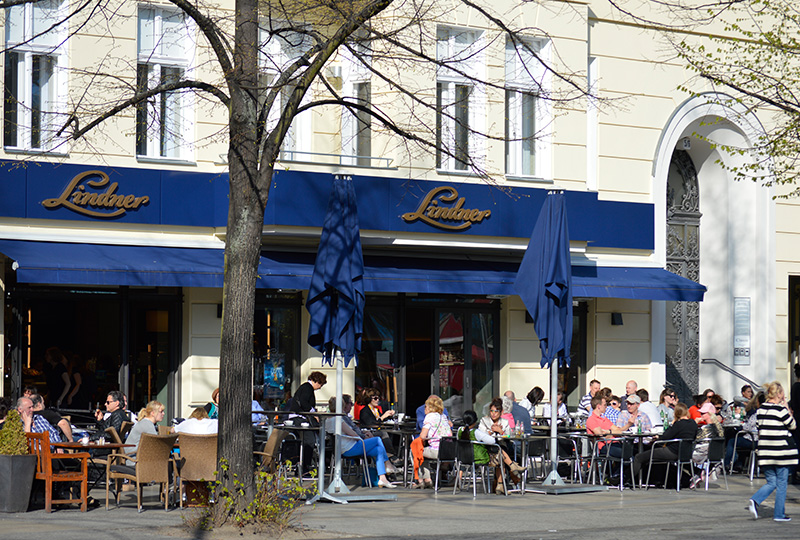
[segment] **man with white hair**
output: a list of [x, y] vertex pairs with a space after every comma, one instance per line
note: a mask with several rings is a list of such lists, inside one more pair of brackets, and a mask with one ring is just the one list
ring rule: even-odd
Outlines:
[[20, 415], [23, 425], [24, 431], [30, 433], [41, 433], [48, 432], [50, 435], [50, 443], [61, 442], [59, 431], [55, 428], [41, 416], [34, 413], [34, 409], [32, 399], [25, 397], [20, 397], [17, 402], [17, 409]]
[[516, 402], [514, 391], [509, 390], [504, 393], [504, 396], [510, 399], [512, 403], [512, 408], [511, 413], [514, 419], [515, 425], [522, 425], [526, 435], [530, 435], [532, 432], [531, 420], [530, 415], [527, 410]]

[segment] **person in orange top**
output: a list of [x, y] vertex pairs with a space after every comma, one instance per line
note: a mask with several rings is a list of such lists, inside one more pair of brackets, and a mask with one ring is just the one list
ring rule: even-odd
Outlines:
[[696, 421], [702, 418], [702, 412], [701, 414], [700, 409], [709, 399], [704, 392], [704, 394], [695, 395], [693, 398], [695, 400], [695, 404], [689, 408], [689, 418]]

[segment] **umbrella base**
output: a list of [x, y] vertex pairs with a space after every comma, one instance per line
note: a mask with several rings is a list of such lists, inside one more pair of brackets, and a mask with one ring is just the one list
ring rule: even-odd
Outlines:
[[607, 486], [562, 484], [564, 485], [542, 485], [528, 486], [525, 492], [553, 495], [558, 495], [578, 493], [583, 493], [607, 491], [610, 488]]

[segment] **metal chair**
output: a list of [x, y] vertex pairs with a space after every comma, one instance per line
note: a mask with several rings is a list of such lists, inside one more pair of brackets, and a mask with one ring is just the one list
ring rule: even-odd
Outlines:
[[623, 438], [606, 439], [600, 442], [616, 443], [621, 445], [621, 457], [613, 456], [608, 453], [607, 445], [593, 455], [592, 459], [603, 463], [601, 474], [601, 478], [604, 479], [606, 475], [606, 470], [610, 464], [619, 463], [619, 490], [623, 491], [625, 483], [625, 466], [627, 465], [630, 469], [631, 489], [634, 489], [635, 480], [633, 472], [634, 442], [632, 438]]
[[488, 492], [485, 473], [489, 462], [477, 464], [475, 461], [475, 444], [482, 444], [469, 440], [458, 439], [456, 442], [456, 456], [454, 465], [456, 477], [453, 489], [453, 494], [455, 494], [457, 489], [461, 489], [466, 478], [465, 472], [469, 471], [471, 476], [473, 491], [473, 499], [477, 494], [476, 483], [479, 469], [481, 472], [481, 484], [485, 493]]
[[724, 438], [713, 438], [708, 440], [709, 444], [707, 458], [702, 462], [702, 467], [704, 471], [705, 481], [705, 490], [707, 491], [709, 486], [710, 474], [712, 470], [712, 465], [717, 466], [715, 465], [721, 464], [720, 470], [721, 470], [725, 481], [726, 489], [727, 491], [728, 487], [727, 477], [724, 466], [725, 446], [725, 442]]
[[666, 465], [666, 470], [664, 480], [664, 486], [666, 487], [669, 474], [669, 466], [674, 463], [676, 466], [676, 491], [680, 491], [681, 478], [685, 467], [689, 465], [691, 474], [692, 468], [692, 456], [695, 444], [695, 439], [673, 439], [669, 440], [658, 440], [654, 442], [652, 448], [654, 449], [660, 446], [666, 446], [671, 443], [678, 443], [677, 455], [677, 459], [655, 459], [651, 451], [651, 458], [648, 467], [646, 489], [649, 489], [650, 483], [650, 477], [653, 463], [662, 463]]
[[434, 491], [438, 493], [440, 472], [442, 463], [448, 463], [455, 464], [456, 456], [457, 440], [453, 437], [442, 437], [439, 442], [438, 457], [436, 461], [436, 466]]
[[[583, 478], [581, 468], [582, 460], [578, 445], [578, 439], [568, 436], [557, 436], [557, 455], [558, 463], [567, 463], [570, 467], [570, 483], [575, 483], [576, 475], [578, 479], [578, 483], [583, 483]], [[566, 452], [568, 446], [570, 451]]]

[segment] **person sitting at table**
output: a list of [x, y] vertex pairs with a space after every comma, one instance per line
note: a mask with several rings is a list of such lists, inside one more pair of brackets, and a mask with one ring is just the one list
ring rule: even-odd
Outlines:
[[[674, 409], [677, 403], [678, 403], [675, 391], [670, 388], [664, 388], [660, 394], [659, 401], [657, 408], [660, 416], [665, 419], [667, 424], [670, 425], [674, 422]], [[688, 415], [688, 408], [687, 413]]]
[[[511, 474], [510, 477], [513, 483], [518, 483], [519, 481], [517, 474], [522, 472], [525, 469], [507, 457], [514, 452], [514, 449], [504, 437], [509, 437], [512, 433], [510, 425], [507, 419], [502, 417], [502, 409], [503, 403], [502, 399], [498, 397], [493, 399], [489, 406], [489, 415], [482, 418], [477, 429], [495, 438], [495, 442], [502, 448], [505, 454], [503, 462], [508, 468]], [[495, 488], [502, 490], [504, 489], [502, 485], [497, 485], [497, 480], [500, 476], [495, 474]]]
[[[341, 456], [349, 458], [363, 456], [365, 452], [368, 457], [374, 458], [378, 475], [378, 487], [393, 489], [397, 487], [387, 479], [386, 474], [396, 472], [395, 468], [389, 460], [386, 450], [380, 437], [367, 437], [353, 422], [349, 416], [352, 409], [352, 397], [346, 394], [342, 396], [342, 411], [346, 416], [342, 417], [341, 430]], [[336, 417], [330, 417], [325, 420], [325, 428], [328, 433], [335, 434]], [[336, 396], [330, 398], [328, 403], [329, 411], [336, 411]]]
[[[251, 421], [253, 425], [261, 424], [262, 426], [267, 420], [266, 414], [259, 414], [264, 411], [261, 402], [263, 395], [263, 385], [254, 385], [253, 390], [253, 398], [251, 404]], [[259, 412], [253, 412], [255, 411], [261, 411]]]
[[690, 419], [697, 420], [701, 418], [700, 408], [708, 401], [708, 397], [704, 394], [693, 395], [694, 404], [689, 409]]
[[758, 439], [757, 410], [766, 400], [766, 395], [762, 392], [758, 392], [745, 406], [745, 420], [742, 426], [742, 433], [737, 437], [733, 437], [728, 440], [726, 445], [725, 466], [730, 467], [733, 462], [734, 471], [738, 470], [741, 471], [742, 465], [739, 461], [739, 456], [738, 451], [741, 450], [752, 452], [756, 447]]
[[[418, 432], [422, 430], [423, 425], [426, 414], [426, 409], [427, 399], [424, 404], [418, 407], [415, 412], [416, 418], [416, 429]], [[448, 409], [443, 406], [443, 414], [447, 419], [451, 429], [453, 425]], [[428, 399], [432, 397], [438, 397], [434, 395], [436, 394], [431, 394]]]
[[500, 477], [500, 470], [501, 462], [516, 474], [525, 470], [513, 461], [505, 451], [496, 447], [492, 448], [487, 448], [484, 444], [492, 445], [496, 444], [495, 438], [484, 431], [477, 429], [478, 419], [477, 413], [472, 410], [466, 410], [462, 417], [464, 425], [457, 430], [457, 438], [461, 440], [467, 440], [484, 443], [473, 445], [475, 465], [488, 464], [495, 467], [494, 483], [495, 485], [493, 491], [500, 493], [504, 493], [504, 489], [502, 485], [498, 486], [498, 480]]
[[390, 409], [384, 412], [380, 404], [381, 399], [380, 392], [374, 388], [369, 388], [365, 393], [368, 401], [362, 409], [360, 416], [360, 423], [362, 427], [371, 428], [380, 426], [383, 422], [397, 414], [395, 410]]
[[69, 442], [74, 440], [70, 422], [59, 414], [57, 411], [45, 408], [44, 398], [37, 394], [32, 394], [30, 398], [32, 402], [34, 413], [43, 417], [55, 428], [60, 430], [63, 441]]
[[[137, 451], [142, 434], [146, 433], [154, 435], [158, 435], [158, 430], [156, 425], [163, 420], [165, 412], [164, 404], [154, 400], [147, 403], [145, 407], [140, 411], [136, 425], [132, 428], [126, 440], [126, 444], [134, 445], [134, 448], [126, 452], [134, 456]], [[132, 466], [134, 462], [128, 461], [128, 465]]]
[[353, 418], [356, 422], [360, 422], [360, 414], [362, 409], [368, 405], [371, 398], [368, 394], [370, 388], [364, 387], [358, 392], [356, 397], [354, 406], [353, 411]]
[[741, 395], [734, 397], [734, 406], [747, 406], [752, 398], [754, 397], [754, 392], [752, 386], [748, 384], [741, 387]]
[[512, 404], [511, 413], [514, 419], [515, 425], [522, 425], [525, 435], [529, 435], [532, 433], [531, 418], [527, 409], [516, 403], [514, 391], [509, 390], [504, 393], [504, 396], [510, 399]]
[[[598, 392], [591, 400], [592, 414], [586, 419], [586, 430], [589, 435], [603, 439], [596, 441], [596, 452], [598, 456], [603, 456], [617, 458], [622, 458], [622, 446], [620, 442], [609, 440], [618, 435], [622, 434], [624, 430], [613, 423], [604, 415], [607, 409], [607, 401], [602, 392]], [[612, 464], [612, 476], [614, 475], [616, 464]]]
[[208, 414], [203, 407], [198, 407], [193, 410], [188, 419], [174, 426], [174, 432], [178, 433], [197, 434], [218, 434], [218, 420], [209, 418]]
[[105, 405], [106, 411], [111, 414], [107, 417], [104, 416], [103, 412], [98, 409], [95, 413], [96, 423], [97, 428], [101, 432], [110, 427], [114, 427], [119, 434], [121, 431], [122, 423], [131, 419], [124, 410], [123, 399], [124, 399], [120, 391], [112, 391], [107, 394]]
[[[698, 467], [704, 462], [708, 455], [709, 442], [706, 440], [712, 438], [724, 438], [724, 431], [720, 419], [717, 415], [715, 405], [709, 400], [700, 408], [701, 418], [694, 421], [700, 425], [696, 436], [697, 442], [692, 457], [694, 464]], [[705, 471], [698, 475], [694, 475], [690, 484], [690, 488], [694, 489], [699, 483], [705, 480]], [[713, 479], [716, 474], [717, 468], [715, 468], [711, 473]], [[718, 468], [723, 464], [718, 464]]]
[[[391, 409], [384, 412], [380, 404], [381, 398], [379, 389], [374, 388], [368, 388], [365, 392], [365, 399], [369, 402], [361, 409], [360, 422], [361, 427], [365, 429], [378, 429], [386, 420], [391, 418], [397, 412]], [[394, 444], [389, 434], [384, 431], [378, 432], [383, 442], [385, 449], [390, 456], [396, 456]]]
[[653, 427], [654, 428], [659, 429], [663, 427], [663, 424], [660, 413], [655, 405], [649, 401], [649, 394], [645, 388], [639, 388], [636, 393], [639, 397], [641, 401], [639, 408], [640, 412], [647, 415]]
[[617, 421], [616, 425], [624, 431], [634, 428], [638, 431], [640, 428], [642, 432], [651, 432], [653, 428], [650, 418], [639, 410], [641, 402], [641, 398], [635, 393], [628, 396], [625, 405], [627, 410], [621, 412]]
[[621, 399], [612, 393], [611, 389], [606, 387], [600, 390], [599, 394], [606, 399], [606, 408], [603, 416], [608, 419], [615, 425], [621, 411]]
[[512, 433], [514, 432], [516, 424], [512, 413], [513, 405], [513, 400], [505, 395], [500, 398], [502, 405], [502, 413], [501, 417], [505, 419], [508, 423]]
[[[661, 434], [654, 438], [664, 440], [682, 439], [692, 441], [696, 438], [698, 427], [695, 421], [689, 418], [688, 407], [682, 403], [676, 403], [674, 410], [674, 422]], [[652, 449], [646, 450], [636, 455], [633, 463], [634, 478], [638, 477], [645, 463], [649, 463], [651, 456], [654, 461], [662, 460], [660, 461], [674, 460], [678, 458], [679, 442], [670, 442]]]
[[452, 437], [451, 422], [444, 412], [443, 400], [438, 396], [432, 395], [425, 401], [425, 415], [419, 437], [412, 442], [411, 446], [414, 468], [414, 478], [418, 481], [414, 488], [432, 488], [431, 474], [429, 469], [424, 464], [424, 459], [437, 460], [441, 437]]
[[591, 413], [591, 398], [601, 389], [601, 385], [600, 381], [593, 379], [589, 384], [589, 390], [586, 395], [583, 396], [579, 402], [577, 409], [578, 414], [584, 417], [588, 417]]
[[211, 402], [207, 403], [204, 408], [208, 414], [209, 418], [216, 419], [218, 418], [219, 408], [219, 397], [220, 389], [216, 388], [211, 395]]
[[519, 405], [523, 407], [528, 411], [531, 418], [536, 417], [536, 406], [540, 404], [545, 394], [541, 387], [536, 386], [531, 389], [523, 400], [520, 401]]
[[[569, 418], [569, 416], [566, 404], [563, 402], [565, 395], [563, 391], [559, 390], [557, 393], [557, 418], [562, 419]], [[543, 406], [542, 416], [546, 418], [551, 418], [551, 403], [545, 403]]]

